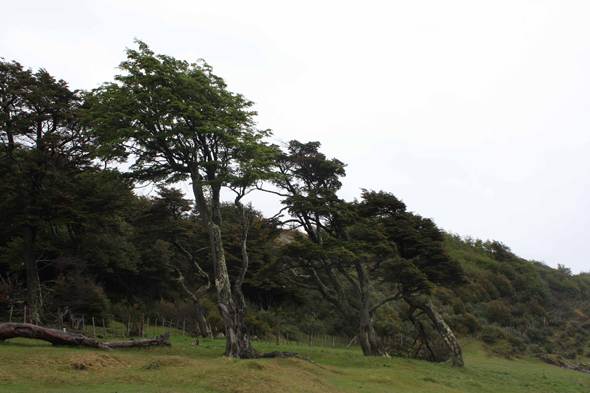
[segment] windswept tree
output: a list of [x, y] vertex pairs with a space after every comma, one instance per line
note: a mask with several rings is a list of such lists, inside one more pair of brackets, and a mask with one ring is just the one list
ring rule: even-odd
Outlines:
[[451, 332], [427, 297], [433, 285], [460, 282], [463, 274], [459, 264], [450, 257], [442, 246], [443, 234], [432, 221], [406, 211], [406, 205], [389, 193], [363, 190], [361, 202], [346, 203], [335, 195], [341, 186], [339, 178], [345, 175], [343, 163], [335, 159], [328, 160], [320, 151], [318, 142], [303, 143], [292, 141], [277, 162], [277, 172], [281, 175], [274, 183], [290, 217], [285, 222], [304, 231], [297, 241], [285, 245], [283, 262], [285, 278], [301, 287], [316, 290], [345, 316], [359, 322], [359, 341], [365, 355], [388, 356], [373, 327], [375, 313], [381, 306], [399, 299], [405, 300], [411, 307], [410, 318], [414, 318], [414, 312], [419, 309], [430, 318], [451, 349], [458, 365], [463, 365], [460, 347]]
[[[127, 50], [127, 60], [119, 64], [123, 74], [116, 76], [114, 83], [107, 83], [93, 92], [89, 113], [94, 133], [102, 143], [102, 154], [105, 159], [135, 160], [130, 170], [136, 179], [172, 183], [183, 180], [190, 180], [197, 210], [209, 234], [214, 270], [219, 310], [224, 322], [227, 340], [225, 356], [247, 358], [256, 355], [250, 343], [242, 312], [238, 312], [227, 269], [221, 234], [221, 191], [223, 186], [244, 186], [255, 181], [263, 171], [263, 160], [271, 151], [262, 140], [271, 133], [256, 129], [254, 119], [256, 113], [250, 110], [253, 103], [242, 96], [228, 91], [223, 79], [213, 74], [211, 67], [203, 61], [193, 64], [164, 55], [155, 55], [144, 42], [138, 41], [139, 50]], [[234, 291], [238, 304], [242, 304], [241, 291]]]
[[283, 223], [302, 229], [305, 234], [298, 237], [298, 241], [287, 244], [284, 248], [283, 266], [285, 270], [283, 276], [291, 282], [301, 287], [318, 291], [325, 299], [336, 307], [345, 317], [359, 322], [359, 337], [363, 353], [369, 356], [388, 356], [373, 327], [374, 316], [376, 311], [375, 296], [369, 272], [394, 255], [395, 250], [382, 235], [359, 221], [353, 206], [338, 198], [336, 194], [341, 186], [340, 177], [345, 175], [344, 164], [336, 159], [329, 160], [319, 150], [320, 142], [301, 143], [297, 141], [290, 141], [286, 150], [277, 160], [276, 169], [280, 176], [273, 182], [278, 191], [273, 191], [285, 198], [282, 202], [291, 217]]

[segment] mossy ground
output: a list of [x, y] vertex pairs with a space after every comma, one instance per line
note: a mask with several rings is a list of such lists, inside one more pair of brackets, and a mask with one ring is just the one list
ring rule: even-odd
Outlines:
[[[554, 392], [590, 392], [590, 374], [568, 371], [546, 364], [535, 358], [512, 360], [489, 355], [489, 351], [477, 341], [466, 342], [464, 346], [466, 369], [458, 369], [446, 363], [440, 364], [410, 359], [364, 357], [358, 348], [338, 349], [302, 346], [281, 346], [280, 349], [302, 353], [318, 363], [314, 364], [298, 359], [275, 359], [239, 360], [222, 357], [225, 341], [200, 339], [201, 346], [193, 345], [194, 339], [181, 336], [171, 336], [172, 347], [123, 349], [109, 352], [85, 348], [54, 347], [45, 342], [25, 339], [13, 339], [0, 344], [0, 392], [234, 392], [238, 393], [291, 392]], [[256, 350], [269, 352], [277, 349], [276, 344], [254, 343]]]

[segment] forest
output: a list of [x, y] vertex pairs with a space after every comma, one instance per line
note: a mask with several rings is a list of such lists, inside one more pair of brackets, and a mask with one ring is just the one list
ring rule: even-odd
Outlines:
[[[590, 357], [590, 273], [573, 274], [564, 264], [554, 269], [541, 262], [521, 259], [500, 241], [475, 239], [440, 230], [433, 220], [407, 210], [405, 203], [389, 191], [364, 189], [359, 200], [345, 201], [337, 195], [346, 174], [346, 164], [321, 152], [321, 142], [292, 140], [284, 145], [270, 144], [271, 130], [257, 130], [252, 102], [231, 90], [204, 60], [193, 64], [153, 52], [139, 40], [136, 49], [127, 49], [127, 60], [120, 64], [121, 74], [93, 91], [74, 91], [43, 69], [33, 71], [15, 61], [0, 61], [0, 320], [54, 327], [77, 327], [92, 320], [128, 322], [127, 336], [141, 336], [145, 320], [174, 322], [195, 337], [225, 338], [225, 357], [252, 358], [258, 356], [250, 341], [270, 336], [298, 341], [328, 335], [359, 344], [365, 356], [407, 356], [464, 366], [460, 342], [463, 337], [476, 338], [508, 357], [549, 354], [572, 360]], [[244, 199], [252, 193], [271, 193], [281, 198], [282, 210], [268, 218]], [[145, 197], [135, 190], [146, 185], [155, 187], [155, 194]], [[191, 185], [186, 195], [178, 183]]]

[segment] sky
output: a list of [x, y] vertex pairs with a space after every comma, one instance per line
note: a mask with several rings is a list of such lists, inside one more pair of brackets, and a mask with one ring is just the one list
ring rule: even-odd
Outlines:
[[[590, 260], [586, 248], [590, 242], [590, 27], [590, 4], [587, 0], [433, 1], [302, 1], [101, 0], [28, 0], [3, 3], [0, 30], [0, 57], [32, 69], [45, 68], [56, 78], [66, 80], [72, 89], [92, 89], [113, 78], [127, 48], [136, 48], [135, 37], [147, 43], [154, 52], [193, 62], [203, 57], [227, 83], [229, 90], [240, 93], [256, 103], [258, 128], [274, 130], [273, 142], [321, 141], [324, 154], [349, 164], [340, 196], [348, 201], [359, 197], [361, 188], [389, 191], [405, 202], [409, 210], [433, 219], [445, 231], [475, 238], [500, 240], [519, 256], [555, 267], [561, 263], [576, 273], [590, 271]], [[251, 195], [254, 206], [269, 216], [280, 210], [280, 202], [267, 195]]]

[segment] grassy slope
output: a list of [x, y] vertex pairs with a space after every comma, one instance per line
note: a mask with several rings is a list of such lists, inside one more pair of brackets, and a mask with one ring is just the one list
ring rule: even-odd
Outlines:
[[[236, 392], [457, 392], [590, 392], [590, 375], [578, 372], [568, 371], [545, 364], [536, 359], [512, 360], [489, 356], [478, 342], [469, 342], [465, 347], [467, 369], [458, 369], [446, 364], [435, 364], [417, 360], [373, 358], [363, 357], [358, 349], [331, 349], [280, 346], [282, 350], [298, 351], [317, 361], [317, 365], [297, 359], [234, 360], [222, 357], [224, 340], [201, 340], [201, 347], [191, 345], [193, 340], [187, 337], [173, 336], [171, 348], [129, 349], [109, 353], [85, 348], [56, 348], [44, 342], [17, 338], [0, 344], [0, 392]], [[257, 350], [273, 351], [278, 348], [273, 345], [256, 343]]]

